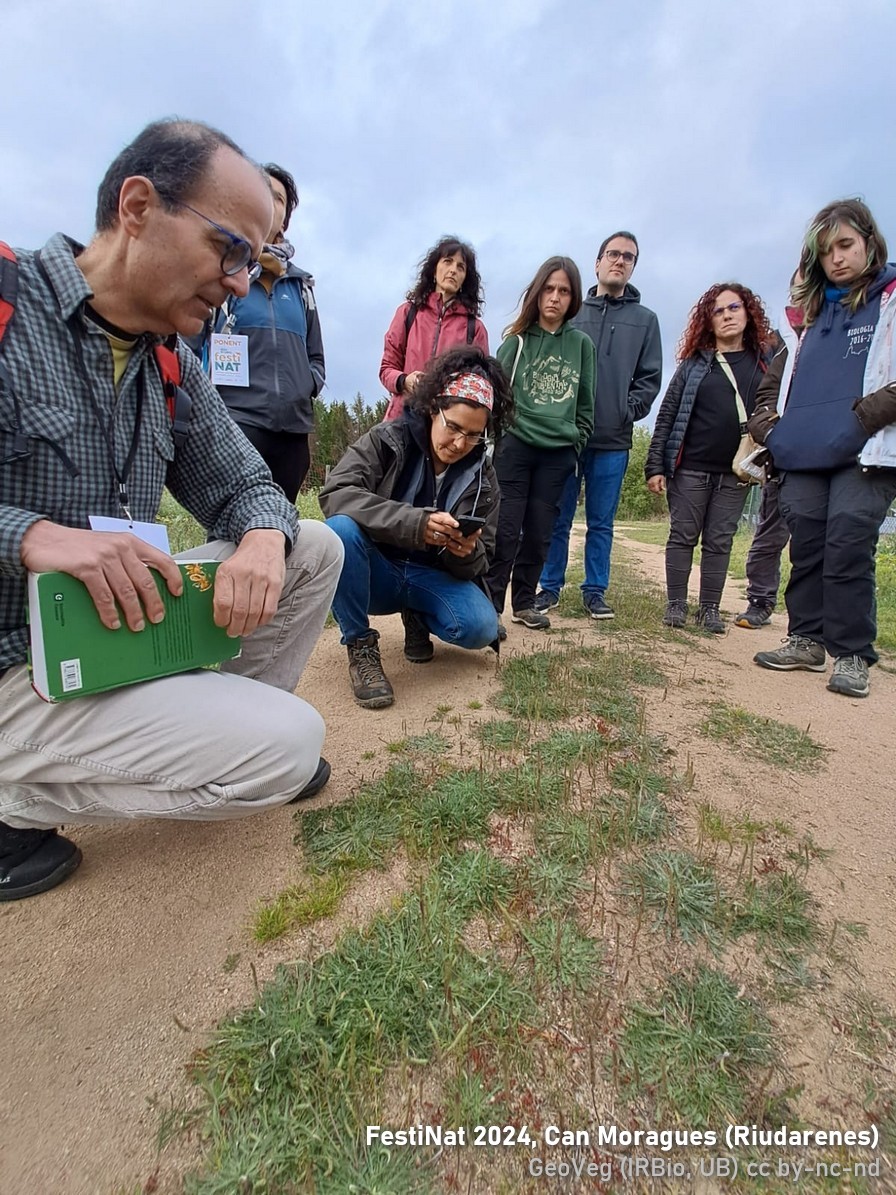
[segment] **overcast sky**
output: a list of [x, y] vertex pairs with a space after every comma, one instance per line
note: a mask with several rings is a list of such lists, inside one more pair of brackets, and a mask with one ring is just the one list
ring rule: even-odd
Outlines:
[[302, 201], [290, 228], [298, 263], [315, 275], [326, 352], [329, 399], [378, 398], [382, 336], [426, 249], [446, 232], [474, 243], [485, 288], [485, 319], [494, 352], [522, 290], [544, 258], [557, 252], [574, 257], [589, 287], [599, 240], [621, 226], [637, 233], [642, 255], [632, 280], [660, 318], [669, 381], [677, 339], [693, 301], [714, 281], [736, 279], [756, 290], [777, 317], [808, 218], [831, 198], [859, 194], [868, 202], [896, 256], [896, 210], [892, 86], [896, 7], [891, 0], [748, 0], [744, 3], [696, 0], [442, 0], [281, 0], [277, 3], [192, 0], [3, 0], [3, 110], [0, 138], [0, 239], [35, 248], [58, 229], [89, 240], [97, 185], [110, 159], [151, 119], [174, 114], [215, 123], [258, 160], [276, 160], [296, 174]]

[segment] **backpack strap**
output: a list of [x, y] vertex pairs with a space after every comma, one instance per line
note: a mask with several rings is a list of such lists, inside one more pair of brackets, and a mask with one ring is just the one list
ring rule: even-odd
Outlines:
[[154, 353], [161, 377], [167, 405], [172, 424], [172, 435], [176, 449], [181, 448], [185, 442], [189, 431], [189, 422], [192, 406], [192, 398], [181, 386], [181, 368], [176, 346], [176, 337], [155, 346]]
[[11, 247], [0, 241], [0, 340], [1, 342], [14, 313], [17, 297], [18, 277], [18, 263], [14, 252]]
[[467, 334], [466, 341], [467, 345], [472, 345], [474, 340], [476, 329], [476, 317], [470, 312], [468, 312], [467, 319]]
[[406, 341], [417, 316], [418, 310], [415, 304], [410, 304], [405, 320], [405, 329]]

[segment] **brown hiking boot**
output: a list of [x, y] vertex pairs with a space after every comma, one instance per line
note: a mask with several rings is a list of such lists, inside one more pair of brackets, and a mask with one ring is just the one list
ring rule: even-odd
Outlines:
[[365, 708], [375, 709], [392, 706], [394, 698], [393, 689], [383, 670], [380, 652], [378, 645], [379, 635], [377, 631], [371, 630], [368, 635], [347, 644], [350, 678], [356, 703]]

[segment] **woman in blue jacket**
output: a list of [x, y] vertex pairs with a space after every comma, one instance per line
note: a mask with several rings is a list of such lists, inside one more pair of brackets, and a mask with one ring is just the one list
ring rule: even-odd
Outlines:
[[260, 258], [261, 273], [250, 285], [249, 293], [242, 299], [229, 298], [215, 320], [215, 332], [247, 336], [248, 386], [219, 385], [219, 391], [235, 422], [260, 453], [289, 500], [294, 503], [310, 464], [309, 434], [313, 431], [313, 401], [325, 383], [325, 366], [323, 346], [311, 275], [292, 264], [293, 246], [284, 238], [292, 214], [298, 204], [298, 194], [292, 174], [272, 162], [263, 167], [269, 178], [274, 202], [274, 216], [270, 234]]

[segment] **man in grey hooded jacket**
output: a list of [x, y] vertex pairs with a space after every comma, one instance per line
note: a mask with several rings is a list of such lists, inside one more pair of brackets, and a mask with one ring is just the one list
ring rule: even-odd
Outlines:
[[569, 537], [582, 483], [584, 482], [587, 531], [585, 546], [585, 578], [582, 588], [584, 606], [593, 619], [613, 619], [614, 612], [604, 599], [609, 580], [613, 525], [632, 442], [632, 425], [647, 415], [660, 390], [662, 370], [662, 351], [657, 315], [641, 304], [639, 291], [629, 283], [638, 258], [638, 244], [634, 234], [621, 230], [603, 240], [596, 259], [597, 285], [591, 288], [572, 325], [586, 332], [595, 344], [597, 355], [594, 430], [565, 489], [535, 603], [538, 610], [547, 611], [558, 604], [568, 561]]

